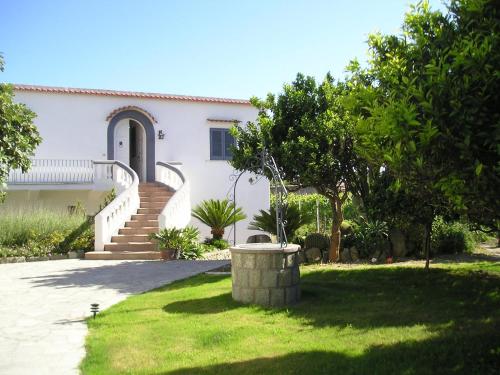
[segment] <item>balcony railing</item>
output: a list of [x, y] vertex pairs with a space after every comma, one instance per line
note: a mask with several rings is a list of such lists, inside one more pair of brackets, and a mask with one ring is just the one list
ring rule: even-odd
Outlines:
[[7, 184], [14, 185], [47, 185], [70, 184], [90, 184], [94, 183], [94, 164], [92, 160], [60, 159], [33, 159], [31, 167], [25, 174], [20, 170], [11, 170], [7, 180]]

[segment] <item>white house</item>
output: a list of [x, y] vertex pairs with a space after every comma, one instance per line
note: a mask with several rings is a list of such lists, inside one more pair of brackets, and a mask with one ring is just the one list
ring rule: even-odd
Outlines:
[[[34, 156], [32, 169], [26, 175], [14, 170], [9, 175], [6, 206], [26, 204], [48, 205], [66, 208], [81, 202], [89, 213], [96, 212], [105, 194], [114, 186], [118, 194], [117, 198], [96, 216], [96, 251], [89, 258], [150, 258], [152, 248], [147, 237], [148, 232], [159, 227], [184, 226], [189, 223], [198, 226], [204, 236], [210, 236], [210, 229], [190, 217], [190, 209], [204, 199], [232, 199], [234, 179], [230, 176], [235, 172], [227, 160], [231, 158], [229, 145], [235, 142], [227, 130], [236, 122], [244, 123], [255, 119], [257, 112], [247, 100], [91, 89], [65, 88], [14, 84], [16, 101], [26, 104], [37, 115], [35, 122], [43, 139]], [[236, 202], [246, 213], [248, 219], [236, 224], [236, 242], [245, 242], [248, 236], [256, 233], [246, 229], [255, 212], [269, 207], [269, 183], [264, 178], [253, 184], [249, 182], [252, 175], [243, 175], [236, 188]], [[234, 233], [231, 227], [226, 230], [225, 238], [232, 242]]]

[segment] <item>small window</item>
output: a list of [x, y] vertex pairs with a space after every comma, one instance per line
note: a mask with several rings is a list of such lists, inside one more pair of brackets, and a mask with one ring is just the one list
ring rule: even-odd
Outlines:
[[232, 158], [231, 146], [236, 144], [235, 143], [234, 137], [230, 134], [229, 129], [219, 128], [210, 128], [210, 160], [231, 160]]

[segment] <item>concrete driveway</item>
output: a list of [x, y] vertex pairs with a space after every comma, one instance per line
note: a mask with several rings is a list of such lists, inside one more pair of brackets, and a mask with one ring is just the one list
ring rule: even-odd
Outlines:
[[173, 281], [181, 279], [216, 268], [228, 263], [227, 261], [173, 261], [169, 262], [147, 261], [110, 261], [61, 260], [55, 261], [9, 264], [0, 265], [0, 374], [65, 374], [78, 374], [78, 366], [84, 355], [84, 340], [87, 330], [84, 318], [90, 315], [90, 303], [99, 303], [101, 309], [107, 308], [131, 295], [152, 289]]

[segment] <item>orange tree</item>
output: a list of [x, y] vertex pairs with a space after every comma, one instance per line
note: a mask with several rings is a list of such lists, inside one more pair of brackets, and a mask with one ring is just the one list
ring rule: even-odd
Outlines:
[[500, 77], [498, 71], [500, 60], [500, 26], [498, 0], [453, 0], [447, 14], [431, 10], [427, 1], [420, 2], [406, 15], [401, 35], [371, 35], [369, 39], [371, 57], [367, 70], [361, 70], [357, 64], [350, 65], [355, 77], [363, 77], [362, 83], [351, 89], [352, 102], [358, 111], [359, 153], [375, 165], [383, 166], [394, 177], [394, 186], [410, 193], [421, 206], [418, 213], [426, 228], [426, 249], [428, 267], [432, 223], [437, 213], [444, 210], [468, 216], [472, 222], [498, 230], [499, 216], [498, 186], [500, 182], [500, 111]]
[[328, 198], [332, 212], [331, 243], [329, 259], [336, 262], [339, 258], [340, 238], [340, 229], [343, 219], [342, 207], [348, 198], [349, 192], [358, 191], [360, 184], [360, 171], [366, 170], [354, 151], [355, 140], [353, 136], [354, 125], [352, 118], [343, 105], [343, 101], [349, 90], [344, 82], [336, 82], [328, 75], [319, 86], [313, 78], [298, 74], [295, 81], [284, 85], [283, 92], [276, 95], [269, 94], [264, 101], [252, 97], [252, 104], [260, 110], [256, 121], [247, 123], [246, 126], [236, 126], [232, 129], [238, 146], [233, 149], [232, 164], [236, 169], [257, 172], [260, 167], [250, 162], [265, 147], [274, 158], [282, 175], [285, 180], [299, 187], [313, 187], [322, 195]]
[[[34, 150], [41, 140], [37, 130], [33, 123], [35, 114], [23, 104], [14, 103], [13, 98], [14, 97], [11, 85], [1, 83], [0, 86], [0, 202], [2, 202], [5, 196], [4, 189], [9, 170], [19, 168], [25, 173], [31, 165], [30, 157], [32, 156]], [[0, 54], [0, 71], [3, 71], [4, 63], [2, 56]]]

